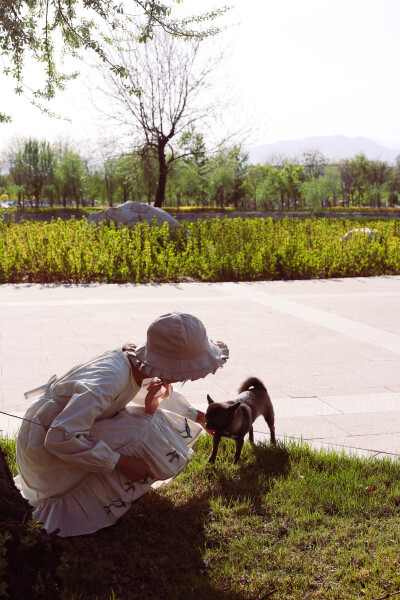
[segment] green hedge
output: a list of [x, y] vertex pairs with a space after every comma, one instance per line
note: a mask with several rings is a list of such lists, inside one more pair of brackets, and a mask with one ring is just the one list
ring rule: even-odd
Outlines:
[[[318, 219], [291, 220], [251, 219], [229, 219], [201, 220], [170, 231], [167, 224], [157, 227], [142, 223], [133, 228], [87, 225], [86, 221], [55, 221], [48, 223], [23, 221], [19, 224], [0, 222], [0, 283], [15, 282], [101, 282], [114, 283], [133, 282], [137, 283], [179, 281], [183, 276], [205, 281], [301, 279], [400, 274], [400, 221], [367, 221]], [[357, 235], [347, 242], [342, 241], [346, 232], [354, 228], [368, 226], [379, 231], [377, 239], [370, 240], [367, 236]]]

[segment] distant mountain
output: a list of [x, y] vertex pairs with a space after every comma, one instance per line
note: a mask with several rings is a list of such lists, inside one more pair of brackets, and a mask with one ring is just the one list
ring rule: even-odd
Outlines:
[[345, 136], [337, 135], [335, 136], [325, 136], [311, 137], [300, 140], [281, 141], [260, 146], [246, 147], [246, 151], [249, 152], [249, 161], [253, 164], [270, 162], [272, 158], [275, 164], [280, 162], [279, 159], [283, 156], [290, 159], [295, 158], [300, 158], [305, 151], [315, 150], [319, 150], [329, 161], [333, 162], [341, 159], [352, 158], [357, 154], [364, 153], [371, 160], [380, 160], [393, 163], [400, 154], [400, 149], [394, 149], [386, 147], [366, 138], [359, 137], [353, 138], [349, 138]]

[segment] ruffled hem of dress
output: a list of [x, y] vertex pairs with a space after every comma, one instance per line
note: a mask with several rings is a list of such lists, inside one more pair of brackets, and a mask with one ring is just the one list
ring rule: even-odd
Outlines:
[[40, 502], [34, 507], [33, 516], [49, 533], [55, 533], [62, 537], [87, 535], [114, 524], [130, 507], [135, 500], [148, 491], [150, 484], [131, 483], [119, 477], [119, 473], [113, 471], [112, 476], [106, 478], [94, 473], [87, 477], [80, 486], [69, 493], [62, 496], [49, 498]]

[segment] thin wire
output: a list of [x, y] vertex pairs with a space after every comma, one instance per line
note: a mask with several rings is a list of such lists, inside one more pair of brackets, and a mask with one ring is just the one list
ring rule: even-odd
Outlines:
[[15, 418], [20, 420], [29, 422], [36, 425], [40, 426], [47, 430], [50, 429], [54, 429], [63, 432], [64, 434], [67, 433], [65, 430], [51, 425], [45, 425], [41, 423], [39, 423], [25, 417], [21, 417], [17, 415], [5, 412], [0, 410], [0, 414]]
[[[54, 426], [46, 425], [34, 421], [23, 417], [5, 412], [0, 410], [0, 414], [3, 414], [20, 420], [29, 422], [36, 425], [41, 426], [45, 429], [54, 429], [62, 432], [67, 433], [65, 430]], [[301, 441], [310, 442], [312, 443], [312, 441], [301, 437], [291, 436], [287, 439], [292, 439]], [[350, 448], [356, 450], [358, 448], [354, 448], [340, 444], [332, 444], [335, 446], [342, 448]], [[397, 453], [389, 453], [396, 457], [400, 455]], [[279, 437], [285, 437], [281, 435], [275, 434]], [[183, 386], [185, 382], [182, 383], [179, 389]], [[317, 442], [321, 443], [319, 440]]]

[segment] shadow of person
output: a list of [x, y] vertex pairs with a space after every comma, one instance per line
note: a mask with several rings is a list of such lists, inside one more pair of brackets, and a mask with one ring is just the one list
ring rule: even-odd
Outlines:
[[[148, 493], [133, 504], [131, 508], [115, 525], [91, 535], [64, 539], [65, 559], [66, 568], [63, 572], [64, 588], [74, 588], [79, 597], [89, 600], [184, 600], [191, 598], [198, 600], [255, 600], [261, 597], [233, 591], [226, 582], [220, 581], [209, 572], [209, 566], [206, 562], [206, 548], [211, 546], [209, 531], [212, 517], [212, 502], [218, 493], [226, 503], [240, 497], [250, 498], [253, 514], [255, 509], [264, 518], [269, 518], [265, 511], [265, 493], [276, 477], [285, 476], [289, 468], [289, 452], [281, 445], [247, 445], [246, 451], [252, 456], [237, 467], [231, 467], [229, 447], [229, 462], [223, 466], [203, 464], [207, 483], [196, 484], [196, 480], [192, 482], [190, 495], [180, 497], [177, 486], [169, 492], [168, 487]], [[223, 551], [229, 558], [229, 543]]]
[[208, 575], [208, 568], [204, 561], [204, 548], [206, 544], [205, 529], [210, 508], [207, 495], [191, 498], [177, 507], [167, 496], [151, 492], [132, 505], [131, 510], [113, 526], [91, 535], [64, 539], [64, 566], [62, 573], [64, 588], [74, 588], [79, 597], [89, 600], [186, 600], [191, 597], [200, 600], [244, 600], [247, 596], [217, 587]]

